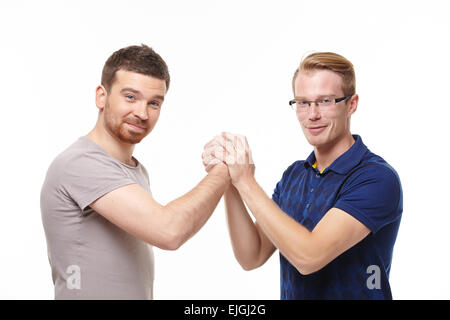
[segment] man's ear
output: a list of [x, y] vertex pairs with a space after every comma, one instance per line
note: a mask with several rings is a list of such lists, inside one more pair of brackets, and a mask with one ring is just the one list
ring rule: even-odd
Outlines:
[[359, 100], [359, 96], [356, 94], [355, 94], [349, 99], [348, 104], [349, 104], [348, 111], [348, 115], [350, 116], [355, 112], [356, 112]]
[[103, 85], [99, 85], [96, 89], [96, 105], [101, 112], [104, 108], [106, 104], [107, 96], [107, 91]]

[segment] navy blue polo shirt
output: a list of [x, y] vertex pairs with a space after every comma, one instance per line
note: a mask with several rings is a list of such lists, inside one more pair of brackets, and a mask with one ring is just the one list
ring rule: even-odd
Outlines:
[[336, 258], [320, 270], [308, 275], [302, 275], [280, 252], [281, 299], [392, 299], [391, 289], [388, 281], [394, 245], [397, 235], [403, 209], [402, 192], [400, 180], [395, 170], [379, 156], [373, 153], [364, 145], [360, 136], [353, 135], [355, 142], [350, 148], [321, 173], [313, 165], [316, 161], [314, 152], [304, 161], [297, 161], [289, 166], [276, 186], [272, 198], [284, 212], [311, 231], [331, 208], [339, 208], [354, 217], [370, 229], [370, 234], [360, 242]]

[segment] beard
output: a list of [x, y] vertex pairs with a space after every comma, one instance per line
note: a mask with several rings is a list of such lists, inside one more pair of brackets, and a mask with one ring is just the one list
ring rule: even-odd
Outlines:
[[[116, 119], [113, 114], [110, 107], [109, 103], [107, 102], [103, 111], [104, 113], [104, 120], [107, 131], [122, 142], [132, 144], [136, 144], [140, 142], [150, 131], [147, 125], [138, 119], [134, 117], [129, 117], [122, 120]], [[131, 130], [125, 123], [129, 123], [141, 127], [146, 128], [146, 130], [141, 132]]]

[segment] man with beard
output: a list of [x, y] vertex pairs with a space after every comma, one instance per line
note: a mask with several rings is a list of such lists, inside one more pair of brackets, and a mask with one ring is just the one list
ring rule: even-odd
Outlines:
[[230, 180], [226, 164], [216, 165], [200, 183], [185, 195], [165, 205], [159, 204], [152, 198], [147, 171], [141, 163], [132, 155], [135, 145], [151, 132], [157, 122], [170, 81], [167, 65], [159, 55], [146, 45], [128, 47], [118, 50], [107, 60], [103, 69], [101, 84], [96, 89], [96, 104], [99, 110], [97, 123], [92, 131], [81, 137], [53, 161], [48, 170], [41, 192], [41, 213], [47, 241], [48, 255], [52, 271], [56, 299], [153, 299], [153, 276], [154, 266], [152, 246], [175, 251], [204, 225], [217, 205]]

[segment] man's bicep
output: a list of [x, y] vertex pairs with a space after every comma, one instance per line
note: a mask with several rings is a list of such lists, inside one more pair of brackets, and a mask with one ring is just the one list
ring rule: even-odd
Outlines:
[[313, 242], [317, 249], [318, 255], [316, 261], [314, 262], [319, 270], [337, 257], [364, 239], [371, 231], [369, 228], [357, 219], [343, 210], [336, 208], [331, 208], [319, 222], [312, 232]]
[[386, 167], [378, 165], [372, 165], [355, 173], [343, 186], [336, 202], [333, 206], [346, 212], [363, 223], [375, 234], [385, 226], [395, 221], [401, 216], [402, 208], [402, 193], [400, 181], [398, 177], [394, 171]]
[[163, 212], [163, 206], [157, 203], [146, 190], [137, 184], [131, 184], [118, 188], [102, 196], [90, 204], [91, 208], [111, 222], [132, 235], [146, 242], [159, 247], [164, 247], [167, 234], [165, 228], [165, 222]]

